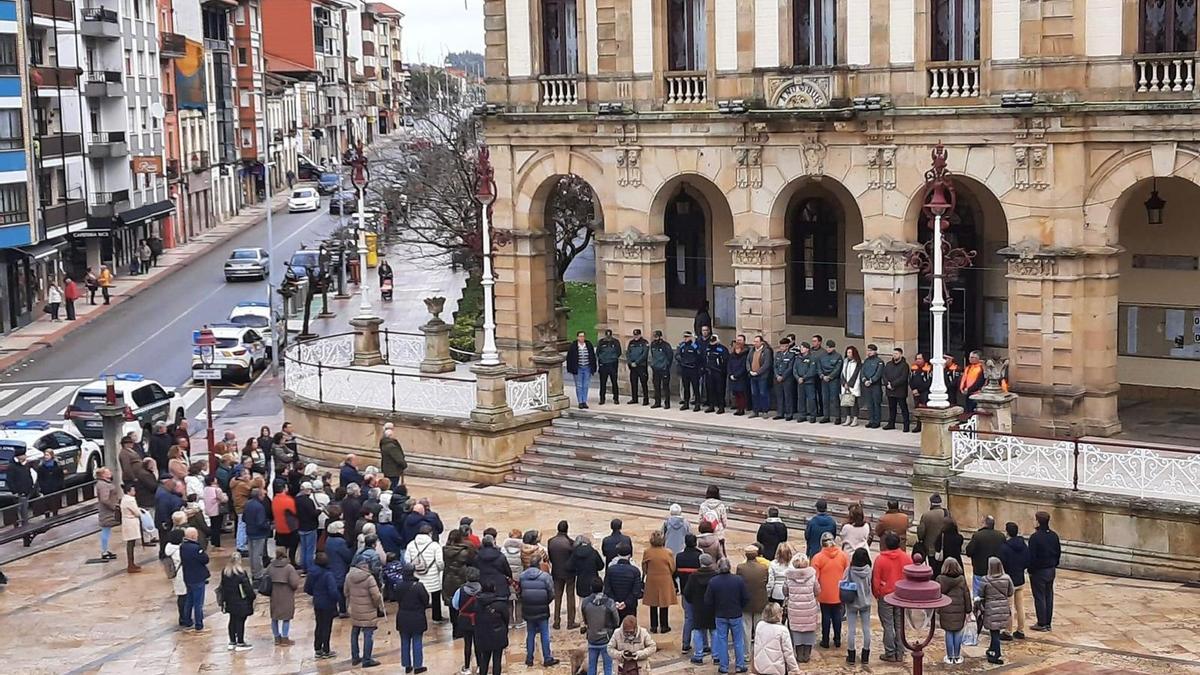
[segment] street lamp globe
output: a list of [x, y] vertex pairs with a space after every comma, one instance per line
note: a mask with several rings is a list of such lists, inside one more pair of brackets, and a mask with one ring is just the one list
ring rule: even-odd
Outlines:
[[[907, 620], [900, 622], [899, 630], [901, 640], [907, 649], [913, 652], [913, 675], [922, 675], [924, 650], [932, 641], [936, 627], [936, 610], [951, 605], [951, 599], [942, 593], [939, 584], [932, 580], [933, 569], [925, 563], [906, 565], [903, 570], [904, 578], [896, 583], [895, 590], [884, 597], [884, 601], [888, 604], [906, 611], [915, 610], [928, 618], [928, 633], [918, 641], [912, 643], [906, 633]], [[924, 626], [917, 626], [914, 622], [914, 628], [924, 628]], [[925, 610], [935, 610], [930, 613]]]

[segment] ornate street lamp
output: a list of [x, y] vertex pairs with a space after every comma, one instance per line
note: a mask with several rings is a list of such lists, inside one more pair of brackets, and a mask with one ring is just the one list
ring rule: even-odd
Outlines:
[[[930, 612], [925, 610], [935, 610], [948, 606], [951, 602], [949, 597], [941, 593], [940, 585], [932, 580], [933, 572], [932, 568], [925, 564], [910, 564], [903, 568], [904, 579], [897, 583], [894, 591], [884, 597], [884, 601], [888, 604], [905, 610], [905, 620], [901, 621], [899, 628], [901, 641], [913, 654], [913, 675], [922, 675], [924, 650], [932, 641], [936, 627], [936, 611]], [[911, 616], [922, 616], [928, 624], [928, 633], [918, 642], [910, 642], [905, 627]], [[914, 622], [913, 629], [919, 629], [925, 627]]]
[[1163, 213], [1166, 203], [1159, 195], [1157, 191], [1157, 181], [1156, 177], [1153, 181], [1152, 191], [1149, 197], [1144, 203], [1147, 214], [1148, 225], [1163, 225]]
[[501, 364], [496, 342], [496, 333], [494, 287], [495, 282], [492, 269], [492, 249], [491, 210], [497, 196], [497, 189], [488, 149], [485, 144], [478, 151], [476, 171], [476, 191], [475, 198], [481, 206], [481, 230], [483, 267], [481, 282], [484, 298], [484, 342], [481, 357], [481, 366], [496, 366]]
[[[946, 310], [945, 292], [943, 278], [944, 268], [943, 233], [949, 228], [949, 214], [953, 213], [956, 203], [956, 190], [948, 177], [946, 149], [940, 143], [931, 151], [932, 167], [926, 174], [926, 196], [923, 211], [933, 232], [932, 247], [932, 298], [930, 310], [932, 323], [932, 357], [930, 361], [933, 369], [928, 408], [948, 408], [950, 404], [944, 376], [945, 360], [945, 326], [944, 317]], [[921, 256], [925, 252], [918, 252], [917, 257]]]

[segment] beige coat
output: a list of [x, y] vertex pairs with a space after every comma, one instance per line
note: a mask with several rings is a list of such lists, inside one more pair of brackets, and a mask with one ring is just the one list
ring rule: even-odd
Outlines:
[[96, 490], [99, 526], [110, 528], [121, 526], [120, 503], [123, 496], [120, 489], [110, 480], [97, 480], [96, 485]]
[[274, 559], [267, 568], [267, 572], [272, 582], [272, 592], [270, 596], [270, 614], [272, 620], [291, 620], [295, 613], [295, 594], [301, 585], [301, 578], [297, 570], [286, 560]]
[[790, 632], [783, 624], [760, 621], [755, 628], [755, 638], [753, 646], [753, 671], [759, 675], [791, 675], [801, 672], [795, 657]]
[[343, 592], [346, 598], [351, 620], [354, 626], [374, 628], [378, 625], [380, 615], [384, 610], [384, 602], [378, 585], [373, 575], [365, 569], [355, 566], [348, 571], [344, 584]]
[[123, 541], [127, 541], [140, 540], [142, 536], [142, 530], [140, 516], [141, 512], [134, 497], [127, 494], [121, 497], [120, 502], [121, 532]]
[[607, 649], [610, 656], [614, 661], [614, 672], [623, 660], [623, 652], [628, 651], [633, 652], [639, 666], [640, 675], [650, 675], [651, 669], [649, 659], [657, 650], [657, 646], [646, 629], [639, 626], [636, 633], [630, 638], [626, 636], [624, 630], [618, 627], [609, 641]]

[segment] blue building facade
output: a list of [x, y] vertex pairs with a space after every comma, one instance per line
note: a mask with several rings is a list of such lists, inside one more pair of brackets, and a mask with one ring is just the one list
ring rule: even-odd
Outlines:
[[29, 254], [38, 239], [35, 220], [31, 216], [30, 204], [32, 189], [30, 174], [32, 140], [29, 132], [26, 112], [29, 108], [27, 54], [24, 43], [23, 0], [0, 0], [0, 332], [7, 332], [31, 320], [33, 305], [38, 295], [34, 261]]

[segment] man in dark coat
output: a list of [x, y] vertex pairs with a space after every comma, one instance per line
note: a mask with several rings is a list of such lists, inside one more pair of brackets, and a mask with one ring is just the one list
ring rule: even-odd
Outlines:
[[704, 601], [713, 607], [716, 620], [716, 628], [713, 641], [713, 653], [720, 671], [729, 672], [729, 637], [732, 633], [736, 669], [740, 672], [745, 672], [747, 642], [743, 620], [743, 615], [750, 601], [748, 590], [744, 579], [732, 573], [729, 558], [722, 558], [717, 564], [717, 575], [709, 582]]
[[706, 413], [711, 413], [715, 411], [719, 414], [723, 414], [725, 410], [726, 390], [726, 383], [729, 355], [729, 350], [721, 343], [716, 335], [711, 335], [704, 353], [705, 377]]
[[692, 629], [691, 645], [694, 649], [691, 659], [691, 664], [702, 664], [704, 653], [711, 649], [712, 632], [715, 628], [715, 607], [708, 597], [709, 584], [716, 574], [714, 558], [708, 554], [701, 554], [698, 559], [700, 567], [689, 576], [682, 590], [682, 598], [691, 606], [692, 616]]
[[623, 522], [619, 519], [612, 519], [610, 522], [611, 533], [603, 539], [601, 548], [606, 568], [619, 554], [618, 552], [622, 544], [629, 546], [632, 554], [632, 541], [630, 537], [622, 532]]
[[777, 412], [774, 418], [776, 420], [784, 419], [791, 421], [796, 411], [796, 386], [793, 371], [794, 361], [796, 357], [789, 338], [785, 337], [779, 341], [779, 348], [774, 355], [772, 365], [775, 388], [775, 396]]
[[820, 399], [824, 407], [820, 423], [827, 423], [834, 419], [838, 425], [842, 424], [840, 398], [842, 373], [843, 365], [843, 356], [837, 352], [835, 341], [831, 339], [824, 343], [824, 352], [818, 354], [817, 363], [821, 392]]
[[591, 378], [597, 369], [597, 357], [596, 350], [592, 343], [586, 339], [586, 335], [583, 331], [579, 331], [576, 336], [576, 341], [572, 343], [568, 349], [566, 362], [567, 372], [573, 376], [577, 401], [579, 408], [587, 409], [588, 392]]
[[1049, 632], [1052, 628], [1054, 597], [1054, 582], [1061, 555], [1061, 544], [1058, 534], [1049, 528], [1050, 514], [1040, 510], [1035, 515], [1037, 526], [1029, 541], [1029, 561], [1028, 568], [1037, 622], [1032, 629], [1041, 632]]
[[184, 608], [183, 616], [191, 618], [190, 627], [198, 631], [203, 631], [205, 587], [210, 576], [208, 568], [209, 558], [203, 547], [198, 543], [199, 533], [195, 528], [187, 528], [184, 533], [184, 539], [179, 550], [181, 570], [177, 570], [177, 574], [182, 574], [187, 593]]
[[676, 352], [676, 360], [678, 364], [681, 382], [681, 405], [680, 410], [685, 410], [692, 406], [693, 411], [699, 412], [701, 403], [700, 383], [704, 366], [702, 359], [703, 352], [691, 332], [684, 332], [683, 340], [678, 346]]
[[617, 550], [617, 558], [607, 569], [604, 582], [604, 594], [615, 601], [621, 618], [637, 615], [638, 601], [642, 596], [643, 592], [642, 572], [630, 562], [632, 547], [628, 544], [622, 543]]
[[527, 642], [525, 665], [532, 668], [534, 661], [533, 649], [536, 636], [540, 636], [544, 667], [552, 667], [559, 662], [553, 657], [551, 647], [550, 620], [550, 605], [554, 595], [554, 584], [550, 574], [540, 569], [542, 561], [540, 555], [536, 554], [530, 557], [529, 563], [525, 570], [521, 572], [518, 582], [522, 618], [526, 621]]
[[1007, 538], [1000, 550], [1000, 558], [1005, 572], [1010, 578], [1014, 587], [1013, 604], [1009, 626], [1010, 630], [1015, 623], [1016, 631], [1001, 631], [1000, 640], [1025, 639], [1024, 631], [1026, 626], [1025, 609], [1026, 575], [1029, 563], [1029, 550], [1025, 538], [1020, 536], [1018, 524], [1010, 521], [1006, 523], [1005, 530]]
[[573, 550], [573, 542], [568, 533], [569, 523], [564, 519], [558, 523], [556, 534], [547, 541], [546, 545], [554, 587], [554, 615], [553, 628], [557, 631], [561, 626], [561, 612], [564, 595], [566, 600], [568, 620], [568, 631], [577, 628], [574, 578], [571, 573], [569, 565]]
[[[923, 353], [916, 353], [910, 372], [908, 386], [913, 398], [914, 407], [925, 407], [928, 403], [932, 380], [932, 367], [925, 359]], [[921, 430], [921, 422], [918, 417], [911, 431], [918, 434]]]
[[689, 652], [692, 639], [692, 634], [695, 627], [694, 607], [684, 592], [687, 587], [690, 577], [700, 569], [701, 565], [700, 560], [703, 554], [697, 545], [697, 538], [695, 534], [687, 533], [684, 539], [684, 549], [677, 554], [675, 560], [676, 564], [675, 579], [676, 592], [680, 594], [684, 615], [684, 624], [681, 638], [682, 652]]
[[867, 406], [869, 419], [866, 428], [879, 428], [882, 422], [883, 376], [884, 362], [878, 357], [878, 347], [874, 344], [867, 344], [866, 349], [866, 357], [862, 364], [860, 372], [860, 390]]
[[649, 348], [649, 364], [652, 374], [655, 401], [651, 408], [670, 408], [670, 373], [674, 355], [674, 351], [669, 343], [663, 339], [662, 330], [655, 330]]
[[340, 468], [339, 475], [339, 486], [348, 489], [349, 484], [356, 484], [363, 488], [364, 484], [364, 477], [358, 469], [356, 465], [356, 455], [350, 454], [345, 459]]
[[988, 572], [988, 560], [992, 557], [1000, 558], [1000, 552], [1005, 542], [1005, 536], [995, 529], [995, 518], [988, 514], [984, 519], [981, 527], [973, 534], [966, 547], [965, 554], [971, 559], [973, 578], [973, 597], [979, 598]]
[[480, 581], [482, 585], [492, 584], [495, 594], [506, 599], [509, 597], [510, 584], [513, 578], [513, 574], [510, 566], [502, 551], [496, 545], [494, 535], [484, 535], [482, 545], [476, 557], [476, 567], [480, 574]]
[[649, 343], [644, 338], [640, 329], [633, 329], [633, 337], [627, 345], [626, 358], [630, 373], [631, 400], [629, 404], [637, 404], [639, 385], [642, 392], [642, 405], [649, 406], [648, 374], [649, 366]]
[[774, 560], [779, 544], [788, 541], [788, 529], [779, 516], [779, 509], [773, 506], [768, 508], [768, 516], [758, 529], [756, 540], [762, 547], [762, 556], [768, 560]]
[[[8, 465], [6, 476], [7, 490], [18, 498], [18, 525], [26, 525], [29, 521], [29, 501], [36, 493], [36, 486], [31, 469], [26, 462], [26, 447], [15, 447], [13, 458]], [[160, 543], [160, 550], [165, 547], [165, 543]]]
[[149, 455], [155, 460], [160, 478], [164, 478], [170, 475], [168, 468], [168, 454], [171, 447], [174, 443], [174, 438], [168, 433], [166, 421], [157, 421], [154, 426], [153, 432], [149, 440]]
[[811, 423], [816, 423], [819, 411], [818, 393], [819, 389], [819, 377], [816, 359], [807, 342], [799, 345], [799, 352], [793, 363], [793, 374], [797, 387], [797, 409], [795, 420], [799, 422], [806, 420]]
[[613, 400], [614, 404], [619, 404], [619, 387], [617, 375], [622, 349], [619, 340], [614, 337], [611, 329], [606, 329], [603, 336], [596, 345], [596, 354], [600, 379], [599, 404], [603, 405], [606, 401], [607, 386], [611, 381]]
[[155, 523], [159, 533], [159, 560], [166, 558], [165, 549], [167, 537], [173, 526], [172, 517], [175, 512], [184, 508], [185, 502], [178, 492], [177, 482], [173, 479], [167, 479], [160, 483], [155, 492], [154, 501]]
[[883, 381], [888, 403], [889, 420], [884, 430], [895, 430], [897, 407], [902, 413], [904, 432], [910, 431], [910, 414], [907, 401], [909, 391], [908, 386], [910, 371], [909, 365], [904, 357], [902, 349], [898, 347], [893, 350], [892, 359], [884, 366]]
[[709, 302], [704, 299], [700, 308], [695, 315], [693, 323], [693, 331], [695, 335], [703, 335], [705, 327], [711, 330], [712, 324], [712, 319], [709, 310]]
[[404, 451], [400, 443], [394, 436], [394, 425], [389, 422], [384, 425], [383, 435], [379, 443], [379, 450], [381, 458], [381, 473], [388, 478], [393, 486], [403, 485], [404, 475], [408, 465]]

